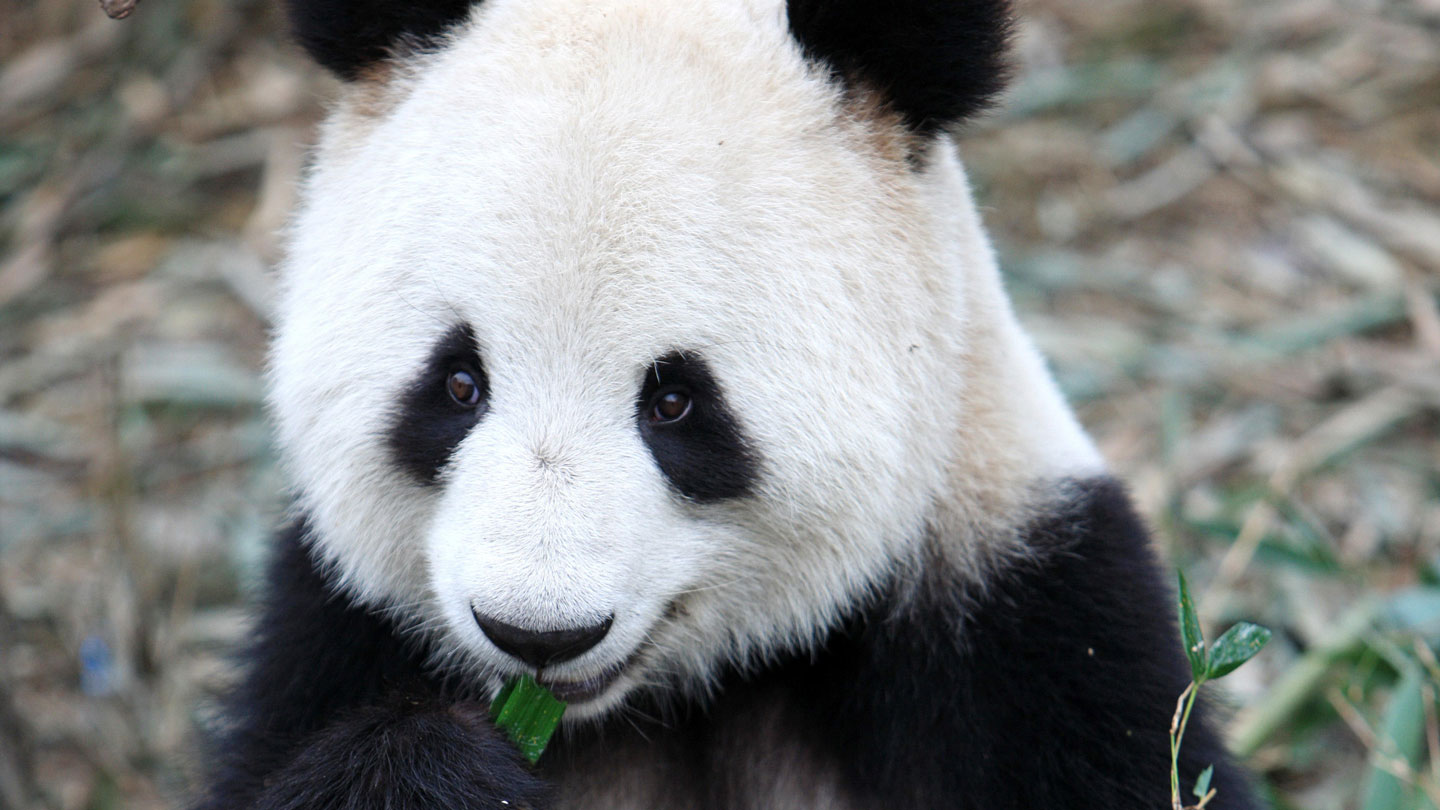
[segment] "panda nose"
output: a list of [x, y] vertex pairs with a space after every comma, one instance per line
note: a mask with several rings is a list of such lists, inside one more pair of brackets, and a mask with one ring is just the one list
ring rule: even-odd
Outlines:
[[613, 614], [601, 623], [587, 627], [542, 631], [530, 630], [499, 621], [474, 610], [475, 618], [482, 632], [501, 650], [538, 669], [549, 665], [561, 663], [576, 658], [599, 643], [613, 624]]

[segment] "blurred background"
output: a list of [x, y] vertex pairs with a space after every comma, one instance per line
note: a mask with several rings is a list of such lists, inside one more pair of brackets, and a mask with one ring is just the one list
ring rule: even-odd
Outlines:
[[[1243, 617], [1276, 630], [1268, 649], [1220, 685], [1235, 710], [1230, 736], [1279, 808], [1440, 808], [1440, 663], [1440, 270], [1440, 0], [1022, 0], [1017, 79], [1000, 110], [969, 129], [963, 147], [1018, 306], [1082, 416], [1154, 525], [1163, 554], [1187, 570], [1210, 635]], [[262, 408], [260, 375], [279, 238], [315, 124], [335, 87], [286, 40], [275, 0], [144, 0], [129, 20], [108, 20], [93, 0], [0, 0], [0, 810], [179, 807], [195, 779], [197, 741], [246, 623], [245, 603], [286, 502]]]

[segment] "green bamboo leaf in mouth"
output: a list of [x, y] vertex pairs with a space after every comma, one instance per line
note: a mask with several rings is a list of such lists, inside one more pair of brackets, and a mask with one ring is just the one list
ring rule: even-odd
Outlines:
[[549, 690], [539, 684], [530, 675], [523, 675], [508, 682], [489, 707], [492, 720], [516, 745], [531, 764], [536, 763], [552, 737], [567, 704], [555, 698]]

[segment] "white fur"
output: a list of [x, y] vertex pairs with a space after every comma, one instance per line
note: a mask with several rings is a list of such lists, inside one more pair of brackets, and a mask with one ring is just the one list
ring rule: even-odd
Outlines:
[[[566, 716], [595, 716], [642, 682], [702, 690], [713, 667], [807, 642], [890, 567], [907, 561], [926, 532], [942, 534], [963, 567], [1004, 551], [1030, 487], [1043, 480], [1098, 471], [1100, 462], [1011, 313], [952, 144], [941, 139], [923, 173], [878, 146], [889, 123], [849, 107], [823, 71], [808, 65], [787, 31], [781, 0], [486, 0], [448, 46], [391, 84], [383, 110], [355, 101], [375, 88], [357, 87], [328, 123], [282, 272], [284, 291], [272, 363], [272, 402], [286, 459], [322, 550], [356, 598], [387, 606], [445, 636], [456, 657], [496, 676], [521, 670], [482, 636], [469, 612], [471, 603], [511, 623], [545, 630], [591, 623], [614, 611], [615, 626], [598, 647], [553, 672], [580, 679], [645, 649], [615, 690]], [[673, 350], [702, 352], [763, 462], [758, 493], [736, 502], [697, 507], [672, 493], [636, 429], [635, 402], [646, 364]], [[474, 328], [491, 384], [490, 409], [432, 490], [414, 484], [390, 461], [384, 438], [400, 397], [437, 339], [458, 322]]]

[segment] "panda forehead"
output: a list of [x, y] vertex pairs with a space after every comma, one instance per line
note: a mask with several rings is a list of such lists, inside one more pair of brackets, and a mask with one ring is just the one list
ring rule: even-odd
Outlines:
[[[443, 166], [445, 178], [474, 183], [504, 171], [508, 189], [546, 194], [558, 204], [574, 204], [563, 186], [609, 178], [608, 186], [594, 185], [594, 200], [638, 189], [648, 200], [697, 177], [756, 188], [756, 174], [782, 171], [793, 180], [856, 151], [855, 133], [846, 131], [845, 93], [805, 57], [787, 29], [781, 0], [753, 3], [694, 0], [580, 3], [569, 0], [490, 0], [474, 7], [469, 22], [456, 28], [436, 52], [411, 55], [408, 69], [394, 71], [397, 102], [377, 118], [366, 104], [343, 105], [328, 131], [332, 145], [367, 144], [360, 152], [335, 147], [322, 163], [335, 165], [356, 154], [363, 165], [401, 169], [406, 177], [425, 177], [424, 167]], [[346, 88], [352, 97], [375, 93], [367, 82]], [[903, 161], [885, 168], [904, 175]]]
[[926, 218], [906, 192], [915, 183], [904, 163], [874, 157], [858, 122], [837, 117], [835, 88], [812, 70], [786, 31], [781, 4], [511, 2], [496, 0], [482, 4], [442, 51], [430, 55], [402, 103], [364, 128], [342, 115], [332, 126], [310, 192], [311, 215], [346, 237], [325, 247], [353, 254], [343, 263], [377, 272], [392, 286], [397, 267], [410, 267], [408, 297], [438, 293], [441, 303], [486, 321], [500, 309], [525, 321], [563, 322], [571, 335], [619, 322], [632, 327], [663, 316], [676, 324], [773, 319], [804, 298], [842, 295], [856, 287], [846, 270], [883, 274], [883, 264], [922, 268], [923, 240], [913, 237]]
[[[543, 365], [561, 372], [582, 358], [590, 369], [632, 367], [671, 351], [704, 351], [723, 375], [729, 357], [767, 355], [780, 362], [838, 335], [855, 342], [906, 312], [921, 320], [934, 303], [916, 300], [939, 269], [925, 236], [932, 216], [916, 193], [917, 179], [904, 160], [876, 155], [867, 122], [844, 116], [838, 89], [803, 56], [786, 27], [783, 3], [488, 0], [434, 53], [418, 57], [402, 99], [378, 120], [358, 121], [342, 107], [328, 128], [289, 266], [300, 318], [335, 311], [372, 339], [375, 307], [394, 309], [393, 332], [419, 357], [427, 322], [442, 331], [457, 322], [473, 328], [487, 358], [527, 374]], [[399, 292], [405, 307], [374, 302]], [[325, 278], [352, 278], [341, 290]]]
[[728, 82], [742, 82], [750, 93], [758, 92], [787, 65], [803, 65], [805, 61], [789, 31], [784, 0], [593, 0], [487, 0], [472, 6], [468, 19], [431, 51], [438, 60], [417, 53], [422, 75], [444, 81], [453, 67], [479, 98], [509, 89], [565, 96], [597, 88], [614, 93], [614, 82], [640, 71], [653, 90], [671, 76], [693, 87], [702, 75], [714, 90]]

